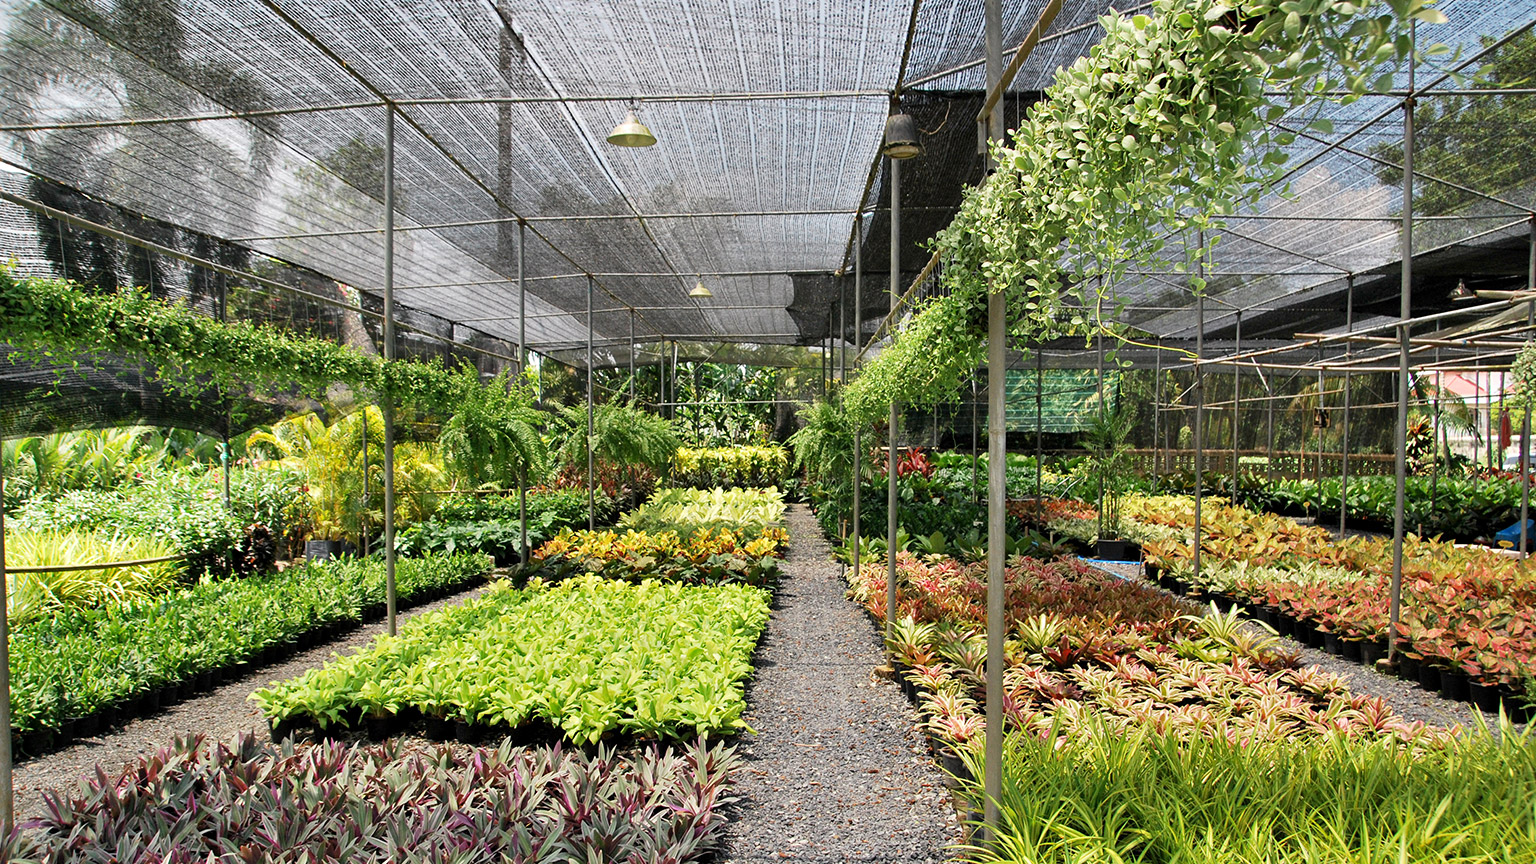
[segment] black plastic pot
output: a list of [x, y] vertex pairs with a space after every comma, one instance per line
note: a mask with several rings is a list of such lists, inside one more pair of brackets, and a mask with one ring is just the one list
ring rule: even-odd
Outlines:
[[1308, 641], [1309, 646], [1315, 649], [1322, 650], [1326, 650], [1327, 638], [1329, 634], [1325, 631], [1314, 626]]
[[1492, 714], [1497, 714], [1500, 707], [1501, 699], [1498, 685], [1485, 684], [1477, 681], [1468, 681], [1468, 693], [1470, 701], [1481, 711]]
[[1386, 656], [1386, 647], [1384, 641], [1379, 639], [1370, 639], [1361, 643], [1361, 661], [1365, 666], [1374, 667], [1379, 660]]
[[1095, 547], [1095, 557], [1102, 560], [1139, 562], [1142, 557], [1142, 550], [1140, 545], [1130, 541], [1114, 539], [1112, 540], [1098, 540]]
[[461, 743], [468, 744], [472, 744], [478, 742], [480, 729], [459, 719], [453, 722], [453, 735], [454, 739]]
[[1403, 652], [1400, 648], [1396, 656], [1398, 676], [1405, 680], [1416, 683], [1418, 680], [1419, 670], [1421, 663], [1420, 659], [1411, 656]]
[[1431, 692], [1440, 692], [1440, 672], [1439, 668], [1421, 660], [1419, 668], [1418, 681], [1422, 688]]
[[945, 772], [961, 782], [969, 782], [973, 779], [962, 758], [946, 748], [938, 750], [938, 758], [941, 766]]
[[1351, 639], [1340, 637], [1339, 641], [1340, 655], [1345, 659], [1357, 663], [1362, 661], [1362, 644], [1360, 640]]
[[446, 718], [434, 716], [428, 716], [425, 720], [425, 734], [429, 739], [437, 741], [446, 741], [454, 738], [454, 723]]
[[387, 714], [380, 716], [369, 715], [365, 719], [364, 724], [368, 738], [381, 741], [390, 737], [395, 733], [397, 726], [397, 718], [393, 715]]
[[1469, 697], [1469, 681], [1465, 671], [1458, 669], [1443, 669], [1440, 675], [1441, 695], [1445, 698], [1457, 701], [1467, 701]]
[[1328, 654], [1335, 655], [1339, 655], [1343, 649], [1338, 634], [1331, 632], [1327, 632], [1323, 634], [1324, 638], [1324, 649]]
[[294, 736], [297, 724], [290, 720], [275, 722], [269, 719], [268, 723], [269, 729], [269, 734], [272, 742], [278, 743], [283, 740]]

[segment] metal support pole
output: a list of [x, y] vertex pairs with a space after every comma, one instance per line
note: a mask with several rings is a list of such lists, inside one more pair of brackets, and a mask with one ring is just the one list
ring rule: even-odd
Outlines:
[[972, 466], [971, 479], [972, 502], [978, 504], [981, 500], [979, 470], [979, 427], [978, 420], [980, 407], [978, 397], [978, 387], [977, 376], [973, 373], [971, 382], [972, 398], [970, 405], [971, 445]]
[[630, 348], [629, 365], [629, 401], [633, 406], [636, 396], [636, 356], [637, 352], [636, 333], [636, 312], [631, 308], [629, 317], [630, 321], [630, 335], [629, 344]]
[[[1006, 349], [1006, 301], [1004, 293], [988, 290], [989, 495], [988, 502], [986, 716], [984, 764], [984, 844], [996, 841], [1000, 819], [1000, 809], [1004, 719], [1003, 688], [1005, 626], [1004, 615], [1004, 580], [1006, 489], [1006, 444], [1005, 403]], [[989, 92], [1001, 86], [1003, 72], [1002, 45], [1002, 17], [1000, 0], [985, 0], [987, 78]], [[1003, 139], [1003, 113], [995, 106], [988, 118], [989, 138], [996, 143]]]
[[[1096, 322], [1097, 326], [1094, 336], [1096, 359], [1096, 385], [1098, 405], [1098, 420], [1102, 425], [1106, 415], [1105, 404], [1104, 355], [1102, 339], [1102, 322]], [[1103, 539], [1104, 523], [1104, 506], [1105, 478], [1101, 467], [1097, 479], [1096, 507], [1097, 511], [1097, 532], [1099, 539]], [[1098, 288], [1102, 296], [1102, 277]]]
[[[1240, 405], [1241, 381], [1240, 376], [1241, 366], [1234, 363], [1233, 372], [1233, 381], [1234, 391], [1232, 411], [1232, 462], [1230, 475], [1231, 489], [1231, 502], [1234, 507], [1239, 505], [1240, 450], [1239, 445]], [[1236, 313], [1234, 354], [1241, 354], [1241, 336], [1242, 314], [1240, 308]]]
[[[1529, 440], [1531, 432], [1532, 408], [1530, 402], [1530, 393], [1523, 394], [1527, 400], [1523, 411], [1520, 468], [1521, 495], [1520, 530], [1520, 556], [1523, 561], [1529, 556], [1528, 547], [1530, 491], [1530, 451]], [[1528, 267], [1528, 289], [1536, 289], [1536, 217], [1532, 217], [1530, 224]], [[1528, 306], [1527, 326], [1536, 325], [1536, 301], [1532, 301]]]
[[839, 344], [837, 350], [838, 367], [837, 378], [840, 383], [846, 384], [847, 376], [846, 362], [847, 358], [847, 316], [845, 283], [839, 279], [839, 291], [837, 325], [838, 337]]
[[[9, 625], [8, 602], [0, 602], [0, 833], [10, 835], [14, 825], [14, 799], [11, 702], [10, 696], [11, 682], [9, 658]], [[5, 563], [4, 530], [4, 472], [0, 469], [0, 598], [9, 598], [9, 589]]]
[[1159, 478], [1160, 442], [1159, 435], [1162, 409], [1161, 404], [1162, 385], [1161, 368], [1161, 348], [1160, 337], [1157, 341], [1154, 357], [1153, 410], [1152, 453], [1152, 493], [1157, 495]]
[[[525, 249], [526, 223], [520, 221], [518, 226], [517, 245], [517, 274], [519, 299], [518, 350], [518, 370], [520, 376], [526, 377], [528, 354], [526, 346], [526, 264]], [[520, 563], [526, 565], [530, 559], [530, 545], [527, 512], [527, 478], [526, 467], [520, 467], [518, 477], [520, 552]]]
[[[230, 511], [232, 507], [230, 470], [231, 471], [230, 437], [229, 433], [230, 419], [229, 404], [227, 398], [222, 399], [224, 411], [224, 424], [221, 457], [223, 502], [226, 511]], [[218, 307], [219, 319], [222, 323], [227, 323], [227, 276], [222, 273], [218, 275], [219, 295]]]
[[[394, 428], [394, 394], [387, 388], [383, 395], [381, 408], [384, 424], [384, 515], [387, 628], [388, 635], [397, 635], [397, 621], [395, 527]], [[393, 315], [395, 186], [394, 167], [394, 107], [387, 104], [385, 123], [385, 189], [383, 337], [385, 364], [392, 364], [396, 356], [395, 324]]]
[[1035, 360], [1036, 374], [1036, 461], [1035, 496], [1038, 501], [1043, 495], [1043, 356], [1037, 347]]
[[[899, 416], [897, 403], [890, 404], [889, 415], [887, 472], [887, 543], [886, 618], [885, 633], [888, 639], [894, 629], [897, 601], [897, 541], [898, 527], [897, 448]], [[890, 263], [889, 290], [891, 306], [891, 328], [895, 328], [895, 316], [900, 293], [900, 160], [888, 159], [891, 180], [890, 221]]]
[[[366, 515], [371, 494], [369, 478], [369, 429], [367, 409], [366, 404], [362, 410], [362, 513]], [[370, 545], [368, 533], [364, 520], [360, 518], [359, 522], [363, 557], [369, 556], [370, 551]]]
[[[1343, 409], [1341, 428], [1341, 492], [1339, 512], [1339, 531], [1342, 538], [1346, 526], [1350, 452], [1349, 435], [1352, 375], [1346, 368], [1344, 375]], [[1347, 276], [1346, 311], [1346, 332], [1353, 332], [1354, 273]], [[1345, 346], [1345, 359], [1348, 360], [1352, 352], [1351, 343], [1346, 339]]]
[[[860, 585], [862, 527], [861, 522], [862, 470], [862, 427], [855, 422], [853, 433], [853, 491], [852, 514], [853, 585]], [[854, 252], [854, 340], [857, 346], [862, 342], [861, 310], [862, 306], [862, 214], [856, 214], [855, 221], [856, 244]]]
[[1416, 26], [1410, 22], [1410, 54], [1408, 70], [1408, 97], [1404, 100], [1403, 209], [1400, 316], [1403, 323], [1397, 327], [1400, 346], [1397, 401], [1395, 469], [1395, 495], [1389, 618], [1388, 660], [1395, 661], [1401, 610], [1401, 594], [1406, 495], [1406, 446], [1409, 392], [1410, 326], [1406, 323], [1411, 317], [1414, 156], [1415, 143], [1414, 112], [1415, 102]]
[[586, 355], [586, 401], [587, 413], [586, 446], [587, 464], [586, 468], [589, 511], [589, 530], [595, 530], [595, 456], [593, 444], [594, 432], [594, 397], [593, 380], [594, 376], [593, 315], [594, 278], [588, 274], [586, 322], [588, 331]]
[[[1267, 466], [1266, 473], [1267, 479], [1273, 481], [1275, 474], [1275, 456], [1274, 452], [1275, 442], [1274, 411], [1275, 398], [1266, 399], [1266, 454]], [[1266, 387], [1267, 394], [1272, 397], [1276, 395]]]
[[[1201, 573], [1202, 520], [1204, 455], [1203, 446], [1203, 365], [1197, 364], [1194, 369], [1193, 395], [1195, 399], [1193, 436], [1194, 454], [1194, 510], [1193, 533], [1193, 575], [1195, 583], [1199, 584]], [[1196, 360], [1203, 360], [1204, 311], [1205, 291], [1203, 286], [1197, 298], [1196, 309]], [[1201, 248], [1198, 264], [1198, 274], [1203, 281], [1204, 275], [1204, 240], [1202, 231], [1197, 238]]]

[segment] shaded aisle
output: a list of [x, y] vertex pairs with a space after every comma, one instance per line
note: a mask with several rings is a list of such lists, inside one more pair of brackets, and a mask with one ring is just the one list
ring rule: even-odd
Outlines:
[[945, 850], [958, 837], [952, 807], [940, 773], [915, 729], [915, 713], [897, 687], [870, 674], [883, 661], [875, 631], [862, 611], [844, 597], [845, 583], [815, 520], [805, 505], [793, 505], [788, 512], [790, 542], [778, 604], [759, 652], [745, 719], [759, 734], [744, 737], [740, 750], [745, 760], [735, 792], [742, 800], [735, 808], [719, 862], [802, 861], [938, 862], [946, 859]]

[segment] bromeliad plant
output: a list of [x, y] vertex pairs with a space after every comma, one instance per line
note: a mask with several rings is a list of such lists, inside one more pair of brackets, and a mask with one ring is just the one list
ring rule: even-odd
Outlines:
[[273, 723], [307, 722], [328, 729], [367, 716], [388, 716], [412, 707], [435, 718], [513, 729], [543, 722], [572, 740], [593, 743], [621, 733], [645, 739], [690, 737], [697, 734], [731, 734], [744, 729], [742, 681], [752, 672], [749, 658], [769, 616], [766, 591], [741, 585], [685, 586], [648, 581], [631, 585], [587, 576], [547, 588], [536, 580], [520, 591], [502, 583], [473, 601], [416, 617], [394, 638], [381, 636], [372, 647], [253, 694]]
[[675, 749], [650, 749], [623, 757], [605, 748], [590, 756], [577, 749], [500, 747], [485, 749], [432, 745], [262, 745], [247, 736], [210, 746], [202, 738], [183, 738], [113, 775], [102, 773], [44, 799], [48, 814], [33, 824], [33, 834], [11, 836], [5, 860], [37, 860], [60, 864], [92, 864], [104, 861], [346, 861], [358, 864], [423, 864], [448, 861], [497, 860], [530, 862], [597, 861], [672, 864], [699, 861], [719, 842], [726, 821], [719, 809], [732, 802], [729, 783], [739, 761], [730, 748], [700, 741]]

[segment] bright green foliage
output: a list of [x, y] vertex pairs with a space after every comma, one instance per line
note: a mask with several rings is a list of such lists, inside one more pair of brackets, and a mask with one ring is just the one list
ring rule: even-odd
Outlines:
[[69, 281], [17, 277], [13, 268], [0, 266], [0, 320], [6, 321], [6, 341], [22, 356], [61, 364], [88, 365], [103, 352], [146, 364], [147, 372], [174, 392], [194, 400], [218, 393], [294, 391], [326, 399], [332, 386], [339, 383], [370, 394], [388, 394], [424, 407], [451, 410], [459, 393], [457, 377], [438, 362], [396, 361], [389, 363], [328, 340], [302, 336], [241, 321], [225, 322], [199, 314], [189, 307], [164, 302], [137, 288], [106, 295]]
[[[312, 413], [289, 418], [247, 438], [248, 452], [277, 458], [281, 465], [302, 473], [308, 493], [307, 500], [288, 515], [291, 526], [315, 539], [346, 539], [360, 545], [362, 536], [378, 537], [383, 531], [383, 417], [379, 407], [370, 405], [341, 417], [329, 425]], [[443, 471], [434, 445], [398, 441], [395, 452], [396, 519], [405, 525], [427, 519], [436, 507], [435, 491], [443, 486]]]
[[[1201, 254], [1194, 231], [1267, 193], [1281, 174], [1292, 134], [1269, 125], [1296, 109], [1318, 102], [1320, 92], [1341, 89], [1357, 95], [1391, 86], [1386, 66], [1406, 56], [1410, 46], [1406, 23], [1409, 19], [1444, 20], [1425, 0], [1249, 0], [1158, 0], [1145, 15], [1101, 17], [1105, 34], [1088, 55], [1061, 72], [1006, 145], [993, 150], [999, 168], [983, 185], [967, 191], [955, 220], [933, 240], [942, 261], [943, 295], [925, 305], [903, 334], [872, 363], [846, 394], [849, 411], [868, 423], [892, 404], [948, 399], [982, 358], [988, 293], [1006, 294], [1010, 337], [1023, 340], [1100, 329], [1114, 285], [1131, 265], [1150, 264], [1152, 269], [1189, 268]], [[1168, 236], [1186, 236], [1186, 252], [1176, 261], [1162, 261]], [[1204, 291], [1203, 280], [1191, 278], [1191, 290]], [[1076, 297], [1082, 308], [1068, 309], [1066, 297]]]
[[533, 394], [520, 380], [514, 386], [504, 371], [483, 385], [474, 367], [466, 367], [460, 374], [461, 394], [453, 415], [444, 426], [439, 439], [447, 468], [472, 488], [511, 488], [522, 482], [538, 482], [546, 468], [548, 453], [538, 431], [548, 418], [533, 406]]
[[333, 724], [354, 709], [379, 717], [412, 706], [432, 716], [515, 727], [539, 720], [554, 725], [573, 741], [596, 742], [615, 730], [649, 738], [733, 733], [744, 729], [742, 680], [752, 671], [749, 659], [769, 616], [767, 591], [739, 585], [689, 587], [648, 581], [640, 584], [612, 582], [589, 576], [546, 588], [536, 581], [523, 591], [499, 584], [478, 599], [414, 618], [396, 638], [380, 637], [370, 648], [253, 694], [268, 717], [276, 721], [308, 719], [323, 726]]
[[777, 488], [716, 490], [670, 489], [658, 492], [646, 504], [627, 514], [620, 520], [618, 528], [651, 533], [674, 532], [685, 542], [701, 531], [728, 530], [747, 540], [760, 536], [771, 526], [780, 526], [786, 509], [782, 493]]
[[[1143, 733], [1128, 734], [1105, 729], [1064, 746], [1033, 735], [1010, 735], [1005, 744], [999, 844], [992, 850], [972, 848], [973, 861], [1019, 864], [1170, 864], [1452, 864], [1536, 861], [1536, 742], [1507, 728], [1498, 740], [1484, 733], [1458, 736], [1436, 745], [1409, 747], [1392, 740], [1229, 741]], [[979, 781], [965, 785], [965, 794], [979, 811], [982, 794]], [[978, 778], [984, 773], [980, 757], [965, 753]]]
[[851, 485], [854, 438], [854, 424], [840, 399], [835, 396], [831, 399], [818, 400], [801, 408], [797, 415], [803, 427], [788, 439], [788, 444], [794, 449], [796, 467], [806, 471], [813, 480], [829, 485]]
[[[679, 441], [672, 423], [664, 418], [638, 408], [611, 403], [594, 407], [591, 446], [596, 463], [613, 467], [645, 466], [659, 474], [666, 473], [678, 448]], [[584, 404], [564, 407], [557, 420], [562, 427], [556, 458], [560, 464], [584, 471], [587, 463], [587, 413]]]
[[680, 447], [675, 455], [672, 471], [672, 482], [677, 485], [704, 489], [718, 487], [754, 487], [781, 486], [788, 472], [789, 453], [782, 445], [771, 445], [701, 448]]
[[[20, 573], [8, 568], [8, 610], [13, 622], [24, 621], [63, 607], [95, 607], [111, 602], [141, 600], [171, 589], [182, 571], [181, 563], [168, 561], [117, 568], [46, 573]], [[74, 531], [8, 532], [5, 538], [6, 567], [50, 567], [144, 560], [174, 556], [168, 543], [148, 537], [130, 537]]]
[[[361, 622], [368, 609], [381, 606], [385, 599], [385, 574], [381, 561], [314, 564], [269, 576], [209, 582], [157, 598], [87, 610], [65, 610], [18, 626], [11, 633], [12, 714], [17, 731], [56, 727], [67, 718], [84, 716], [203, 672], [248, 659], [267, 648], [293, 644], [298, 636], [324, 625]], [[435, 587], [460, 585], [484, 576], [489, 561], [479, 555], [400, 561], [397, 570], [397, 594], [405, 603]]]

